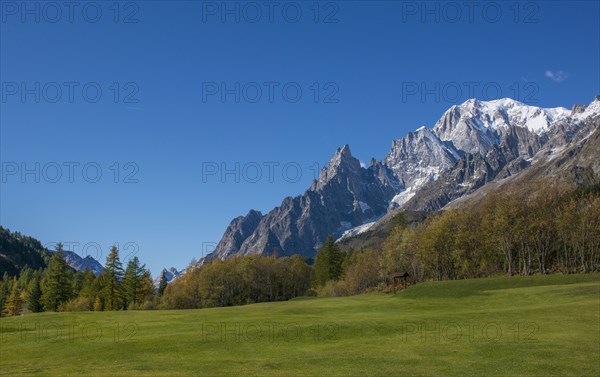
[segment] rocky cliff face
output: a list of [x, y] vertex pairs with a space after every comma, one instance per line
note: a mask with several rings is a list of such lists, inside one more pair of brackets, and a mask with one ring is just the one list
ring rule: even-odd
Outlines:
[[[311, 258], [329, 233], [339, 236], [348, 231], [354, 233], [396, 208], [420, 211], [434, 211], [493, 182], [516, 175], [547, 160], [547, 156], [562, 153], [567, 147], [590, 136], [600, 120], [600, 98], [597, 97], [589, 106], [577, 105], [570, 110], [563, 108], [546, 109], [527, 105], [511, 99], [488, 101], [469, 100], [446, 111], [431, 129], [422, 127], [393, 142], [391, 150], [382, 161], [372, 160], [369, 168], [363, 168], [347, 146], [338, 149], [309, 189], [301, 196], [285, 198], [281, 205], [265, 215], [253, 210], [231, 222], [215, 251], [201, 262], [238, 255], [259, 254], [284, 256], [297, 253]], [[585, 174], [594, 176], [597, 172], [592, 169]]]
[[390, 152], [384, 160], [384, 164], [390, 168], [399, 181], [401, 190], [392, 200], [390, 208], [401, 206], [419, 191], [419, 189], [430, 182], [436, 181], [440, 174], [453, 166], [460, 157], [459, 151], [450, 144], [445, 144], [429, 129], [422, 127], [415, 132], [411, 132], [402, 139], [394, 141]]
[[241, 216], [234, 219], [229, 225], [223, 237], [213, 253], [221, 258], [225, 258], [239, 250], [246, 239], [251, 236], [258, 226], [263, 216], [259, 211], [252, 210], [245, 216]]
[[257, 211], [252, 211], [244, 217], [239, 217], [233, 220], [215, 250], [206, 260], [229, 257], [235, 255], [261, 254], [282, 256], [296, 254], [311, 257], [329, 234], [341, 235], [346, 230], [383, 216], [387, 211], [389, 202], [400, 189], [401, 185], [392, 170], [380, 162], [373, 161], [369, 168], [363, 168], [358, 160], [352, 156], [348, 145], [336, 151], [326, 167], [322, 169], [318, 178], [302, 196], [285, 198], [279, 207], [262, 216]]
[[[487, 102], [471, 100], [460, 106], [450, 109], [434, 127], [434, 132], [454, 145], [460, 145], [466, 149], [459, 152], [467, 152], [456, 165], [440, 174], [440, 178], [425, 185], [401, 207], [406, 209], [434, 211], [463, 196], [472, 193], [493, 180], [508, 178], [538, 163], [541, 156], [566, 147], [570, 143], [586, 136], [594, 126], [594, 120], [600, 113], [600, 101], [597, 97], [589, 106], [577, 106], [571, 111], [563, 108], [543, 109], [521, 104], [516, 101], [507, 99]], [[476, 132], [485, 136], [472, 136]], [[468, 133], [463, 132], [471, 126]], [[496, 141], [491, 144], [486, 144], [492, 140]]]
[[103, 266], [99, 262], [89, 255], [83, 258], [74, 252], [65, 250], [62, 251], [62, 252], [66, 262], [71, 267], [77, 271], [83, 271], [90, 270], [97, 276], [101, 274], [103, 270]]
[[495, 191], [504, 190], [516, 191], [530, 188], [529, 182], [536, 182], [545, 185], [575, 188], [588, 186], [600, 183], [600, 112], [594, 113], [590, 111], [587, 118], [582, 119], [579, 131], [574, 134], [570, 141], [557, 147], [551, 143], [551, 138], [548, 143], [533, 159], [530, 167], [518, 173], [502, 179], [496, 179], [480, 188], [449, 203], [445, 208], [455, 208], [467, 205], [477, 205], [488, 194]]
[[491, 101], [479, 101], [475, 99], [471, 99], [458, 106], [454, 106], [448, 110], [434, 126], [433, 131], [442, 141], [450, 142], [457, 149], [464, 152], [485, 154], [492, 146], [500, 143], [505, 135], [516, 130], [526, 130], [533, 134], [540, 136], [547, 132], [553, 124], [570, 117], [571, 111], [564, 108], [554, 108], [546, 109], [527, 105], [511, 99], [502, 99]]

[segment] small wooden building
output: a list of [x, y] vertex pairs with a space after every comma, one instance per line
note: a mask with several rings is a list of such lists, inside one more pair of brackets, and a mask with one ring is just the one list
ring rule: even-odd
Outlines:
[[397, 272], [391, 274], [393, 285], [393, 289], [394, 295], [396, 292], [396, 287], [398, 283], [402, 280], [404, 285], [405, 290], [407, 287], [407, 280], [410, 276], [407, 271], [403, 273]]

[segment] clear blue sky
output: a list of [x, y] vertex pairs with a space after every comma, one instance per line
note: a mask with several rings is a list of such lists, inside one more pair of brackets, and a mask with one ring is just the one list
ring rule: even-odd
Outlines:
[[[476, 2], [471, 10], [464, 3], [387, 1], [283, 2], [273, 8], [257, 3], [227, 2], [228, 9], [221, 9], [223, 2], [121, 2], [117, 8], [114, 2], [81, 3], [76, 9], [53, 9], [40, 2], [2, 2], [0, 48], [2, 99], [0, 105], [2, 178], [0, 224], [38, 238], [44, 243], [60, 241], [80, 243], [73, 251], [83, 253], [83, 244], [96, 243], [102, 246], [101, 258], [92, 247], [86, 250], [104, 262], [109, 245], [131, 243], [124, 255], [135, 251], [156, 275], [162, 267], [182, 267], [218, 242], [230, 220], [253, 208], [265, 212], [280, 204], [285, 196], [301, 194], [310, 184], [316, 167], [325, 164], [338, 146], [348, 143], [354, 155], [366, 164], [372, 156], [382, 159], [394, 140], [423, 125], [431, 126], [447, 108], [468, 98], [471, 85], [474, 98], [510, 97], [547, 107], [587, 103], [600, 92], [600, 10], [597, 1], [541, 2]], [[204, 176], [208, 169], [235, 168], [239, 162], [239, 183], [233, 174]], [[235, 92], [235, 82], [240, 82], [239, 103], [231, 92], [222, 98], [221, 88]], [[22, 167], [36, 171], [38, 162], [39, 183], [34, 173], [22, 176]], [[97, 168], [103, 173], [95, 183]], [[297, 88], [303, 95], [295, 102]], [[257, 164], [263, 174], [257, 178]]]

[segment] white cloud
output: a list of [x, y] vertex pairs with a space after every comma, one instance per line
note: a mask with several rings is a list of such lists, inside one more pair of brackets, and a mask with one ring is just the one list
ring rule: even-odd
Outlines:
[[367, 167], [365, 163], [364, 162], [359, 160], [360, 164], [360, 165], [362, 168], [366, 168]]
[[562, 82], [566, 80], [569, 76], [569, 73], [561, 70], [555, 71], [550, 70], [546, 70], [545, 72], [545, 76], [556, 82]]

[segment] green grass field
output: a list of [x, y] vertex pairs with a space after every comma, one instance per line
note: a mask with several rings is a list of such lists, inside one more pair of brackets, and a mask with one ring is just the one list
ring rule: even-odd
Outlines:
[[342, 298], [301, 298], [289, 302], [260, 304], [238, 307], [182, 311], [150, 311], [95, 313], [51, 313], [33, 314], [1, 320], [0, 369], [2, 376], [211, 376], [215, 375], [334, 376], [374, 375], [389, 376], [600, 376], [600, 274], [515, 277], [423, 283], [397, 294], [371, 294]]

